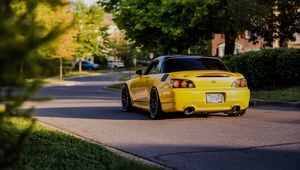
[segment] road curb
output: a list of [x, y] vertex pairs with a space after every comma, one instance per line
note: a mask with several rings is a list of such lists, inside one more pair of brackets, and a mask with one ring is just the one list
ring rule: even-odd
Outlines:
[[109, 151], [111, 151], [111, 152], [126, 158], [130, 160], [137, 161], [141, 162], [147, 165], [150, 165], [160, 167], [165, 169], [170, 170], [170, 168], [152, 161], [145, 159], [136, 155], [131, 154], [127, 152], [121, 151], [123, 150], [116, 149], [99, 142], [88, 138], [81, 135], [76, 134], [72, 132], [67, 131], [61, 128], [56, 127], [52, 125], [41, 121], [37, 119], [38, 122], [43, 125], [53, 129], [78, 138], [88, 142], [93, 143], [99, 145], [103, 147]]
[[65, 82], [51, 83], [50, 83], [42, 85], [42, 87], [46, 87], [61, 86], [73, 86], [78, 85], [81, 83], [74, 81], [63, 81]]
[[249, 104], [251, 105], [249, 106], [269, 106], [284, 107], [296, 108], [300, 109], [300, 102], [285, 102], [271, 101], [256, 99], [251, 99]]

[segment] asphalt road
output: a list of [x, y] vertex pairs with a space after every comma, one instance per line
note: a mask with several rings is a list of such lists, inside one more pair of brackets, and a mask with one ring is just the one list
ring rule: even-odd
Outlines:
[[[109, 75], [105, 76], [96, 76], [73, 78], [73, 82], [66, 86], [52, 86], [43, 88], [38, 95], [47, 96], [53, 96], [55, 100], [35, 104], [37, 108], [35, 116], [41, 121], [59, 128], [118, 149], [158, 163], [174, 169], [202, 169], [219, 170], [226, 169], [230, 170], [235, 169], [252, 170], [267, 169], [274, 170], [279, 169], [300, 170], [300, 111], [291, 109], [258, 107], [248, 109], [246, 115], [242, 117], [231, 118], [221, 114], [213, 114], [207, 117], [203, 117], [196, 115], [191, 117], [187, 117], [180, 114], [171, 114], [167, 115], [161, 120], [151, 120], [146, 112], [141, 111], [128, 113], [121, 112], [120, 104], [120, 92], [116, 91], [106, 91], [102, 89], [107, 85], [112, 84], [118, 75]], [[29, 103], [26, 105], [31, 105], [35, 103]]]

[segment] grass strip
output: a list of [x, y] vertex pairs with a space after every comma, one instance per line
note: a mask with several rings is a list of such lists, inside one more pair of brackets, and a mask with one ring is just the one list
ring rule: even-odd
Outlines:
[[101, 71], [96, 71], [91, 70], [87, 71], [80, 71], [82, 72], [76, 71], [70, 72], [63, 76], [66, 77], [76, 76], [85, 75], [99, 75], [103, 74], [99, 72]]
[[269, 100], [272, 101], [290, 102], [299, 102], [300, 100], [300, 86], [296, 86], [296, 87], [287, 88], [283, 89], [279, 89], [270, 91], [255, 91], [251, 92], [251, 97], [255, 99]]
[[136, 77], [135, 74], [132, 74], [128, 75], [122, 76], [117, 79], [120, 81], [128, 81], [126, 80], [132, 79]]
[[[12, 169], [41, 169], [45, 170], [66, 169], [74, 170], [75, 169], [83, 169], [90, 170], [94, 169], [101, 170], [103, 169], [108, 170], [120, 169], [125, 170], [138, 170], [142, 169], [149, 170], [162, 169], [162, 168], [151, 165], [144, 164], [138, 161], [125, 158], [109, 151], [103, 147], [80, 139], [56, 130], [46, 127], [37, 123], [34, 128], [32, 133], [29, 139], [28, 144], [20, 160]], [[14, 129], [10, 130], [15, 133], [27, 127], [29, 123], [22, 119], [11, 119]]]
[[[63, 78], [66, 78], [76, 76], [93, 75], [100, 75], [104, 74], [99, 72], [100, 71], [94, 71], [90, 70], [92, 71], [80, 71], [82, 72], [76, 71], [70, 72], [64, 75]], [[64, 82], [64, 80], [60, 80], [59, 77], [55, 77], [51, 78], [47, 78], [41, 79], [42, 83], [44, 84], [59, 83]], [[35, 79], [26, 79], [27, 84], [28, 83], [32, 83]]]
[[123, 85], [123, 83], [116, 83], [118, 84], [113, 84], [106, 87], [110, 88], [117, 89], [122, 89]]

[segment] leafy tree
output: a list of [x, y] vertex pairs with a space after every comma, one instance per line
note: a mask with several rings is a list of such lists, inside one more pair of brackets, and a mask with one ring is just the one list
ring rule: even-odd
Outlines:
[[53, 10], [46, 4], [39, 4], [36, 9], [37, 15], [37, 20], [44, 29], [40, 34], [46, 34], [53, 29], [57, 24], [64, 28], [65, 32], [56, 39], [56, 40], [46, 44], [41, 47], [37, 50], [36, 50], [34, 55], [38, 55], [45, 58], [50, 59], [55, 58], [59, 58], [60, 62], [60, 79], [62, 79], [63, 70], [62, 65], [63, 60], [71, 60], [76, 51], [78, 45], [75, 40], [75, 36], [77, 35], [77, 31], [74, 27], [73, 22], [73, 14], [71, 10], [71, 6], [68, 5], [57, 7]]
[[81, 1], [79, 0], [74, 2], [73, 7], [74, 5], [74, 18], [75, 26], [78, 31], [78, 33], [76, 37], [76, 40], [79, 46], [77, 49], [77, 56], [80, 56], [80, 58], [83, 56], [94, 55], [98, 56], [102, 56], [106, 53], [105, 48], [108, 41], [107, 36], [108, 38], [107, 28], [103, 23], [104, 12], [101, 8], [96, 5], [87, 6]]
[[142, 1], [133, 0], [113, 1], [108, 2], [104, 0], [99, 2], [104, 8], [109, 10], [114, 9], [113, 13], [114, 15], [114, 20], [120, 29], [124, 29], [126, 34], [126, 38], [133, 42], [135, 46], [149, 49], [154, 51], [158, 49], [164, 53], [182, 53], [184, 52], [193, 45], [197, 43], [202, 39], [211, 39], [211, 32], [207, 30], [202, 22], [203, 22], [202, 14], [206, 12], [206, 6], [213, 1], [198, 1], [188, 0], [184, 1], [176, 0], [177, 1], [170, 0], [156, 1], [158, 0]]
[[266, 42], [267, 46], [272, 46], [275, 40], [279, 39], [279, 47], [287, 47], [287, 41], [295, 41], [294, 33], [300, 32], [300, 1], [296, 0], [269, 0], [265, 2], [269, 5], [265, 7], [265, 11], [267, 11], [263, 17], [265, 21], [251, 30], [255, 33], [253, 39], [259, 38], [259, 36], [263, 37]]
[[261, 16], [265, 15], [264, 8], [264, 4], [257, 0], [242, 0], [238, 1], [232, 0], [206, 0], [202, 1], [186, 0], [152, 0], [148, 1], [126, 0], [116, 0], [112, 1], [104, 0], [100, 0], [99, 4], [103, 6], [107, 11], [112, 10], [116, 24], [122, 29], [126, 30], [126, 38], [132, 41], [137, 46], [152, 49], [159, 49], [165, 53], [171, 52], [174, 53], [184, 53], [190, 48], [198, 44], [202, 44], [206, 41], [212, 39], [212, 33], [225, 33], [225, 54], [233, 54], [237, 35], [249, 28], [252, 28], [253, 24], [260, 24], [262, 21]]
[[299, 32], [300, 32], [300, 1], [298, 0], [277, 0], [279, 1], [275, 1], [275, 6], [277, 6], [279, 14], [277, 15], [276, 20], [278, 29], [277, 30], [277, 34], [275, 38], [279, 37], [279, 46], [282, 47], [286, 47], [287, 45], [287, 41], [290, 40], [295, 41], [294, 33]]
[[[12, 166], [18, 159], [25, 146], [26, 140], [30, 133], [35, 121], [31, 116], [32, 109], [20, 111], [22, 104], [32, 96], [37, 89], [39, 84], [38, 79], [31, 84], [26, 84], [24, 77], [21, 73], [22, 71], [22, 65], [27, 65], [33, 68], [40, 67], [34, 61], [40, 56], [32, 55], [32, 54], [36, 49], [52, 40], [63, 32], [63, 28], [59, 25], [57, 25], [47, 33], [42, 33], [44, 29], [37, 20], [37, 15], [36, 10], [40, 2], [33, 0], [4, 0], [6, 1], [0, 1], [0, 52], [1, 50], [0, 61], [1, 65], [0, 70], [0, 138], [1, 143], [0, 148], [0, 168], [6, 168]], [[16, 117], [25, 119], [30, 122], [28, 128], [16, 133], [15, 127], [10, 123], [11, 119]], [[54, 11], [56, 7], [66, 5], [66, 1], [60, 0], [44, 0], [40, 3], [48, 4]], [[18, 93], [14, 92], [18, 89]]]
[[209, 30], [213, 31], [215, 33], [225, 33], [225, 54], [233, 54], [235, 47], [235, 41], [238, 35], [243, 33], [245, 30], [249, 30], [254, 27], [259, 27], [264, 21], [263, 16], [270, 11], [266, 10], [269, 5], [263, 1], [257, 0], [241, 0], [237, 1], [233, 0], [217, 0], [216, 2], [209, 5], [208, 8], [208, 12], [205, 17], [208, 25]]
[[124, 62], [125, 67], [129, 67], [133, 66], [133, 49], [130, 43], [124, 39], [124, 33], [121, 32], [120, 34], [116, 35], [110, 35], [109, 39], [109, 43], [107, 47], [109, 57], [110, 56], [114, 56], [122, 59]]

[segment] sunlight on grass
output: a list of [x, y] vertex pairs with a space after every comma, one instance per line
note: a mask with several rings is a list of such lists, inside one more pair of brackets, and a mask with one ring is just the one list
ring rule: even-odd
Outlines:
[[123, 85], [123, 83], [116, 83], [118, 84], [113, 84], [108, 86], [108, 88], [118, 89], [122, 89]]
[[[65, 75], [64, 74], [64, 78], [67, 78], [75, 76], [86, 76], [90, 75], [95, 76], [104, 74], [97, 71], [84, 71], [78, 72], [80, 71], [73, 71], [75, 72], [71, 72]], [[42, 83], [45, 84], [59, 83], [64, 82], [64, 80], [60, 80], [59, 77], [54, 77], [52, 78], [48, 78], [42, 79]], [[27, 84], [28, 83], [32, 83], [35, 79], [26, 79]]]
[[[103, 147], [80, 139], [56, 130], [46, 127], [37, 123], [34, 128], [32, 133], [28, 141], [27, 147], [21, 159], [12, 169], [90, 169], [122, 169], [126, 170], [137, 169], [144, 169], [148, 170], [153, 169], [163, 169], [152, 165], [147, 165], [135, 160], [127, 159], [109, 151]], [[23, 119], [13, 119], [9, 121], [14, 125], [9, 129], [12, 133], [17, 134], [21, 130], [29, 126], [31, 124]]]
[[126, 81], [134, 78], [137, 77], [136, 74], [131, 73], [129, 76], [129, 74], [124, 76], [119, 77], [118, 80], [121, 81]]
[[70, 72], [67, 74], [63, 76], [66, 77], [75, 76], [86, 75], [101, 75], [103, 74], [98, 71], [84, 71], [78, 72], [80, 71], [73, 71], [75, 72]]

